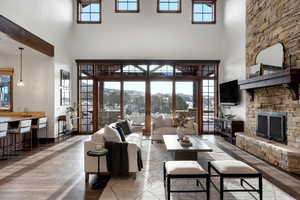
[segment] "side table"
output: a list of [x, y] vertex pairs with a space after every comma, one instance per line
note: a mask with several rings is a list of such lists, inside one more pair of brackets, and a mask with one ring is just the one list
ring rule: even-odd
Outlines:
[[102, 149], [100, 150], [92, 150], [87, 152], [87, 155], [93, 157], [97, 157], [98, 159], [98, 164], [97, 177], [96, 182], [93, 183], [92, 188], [95, 189], [99, 189], [105, 187], [106, 184], [103, 182], [101, 182], [100, 177], [100, 157], [108, 155], [108, 150], [106, 149]]

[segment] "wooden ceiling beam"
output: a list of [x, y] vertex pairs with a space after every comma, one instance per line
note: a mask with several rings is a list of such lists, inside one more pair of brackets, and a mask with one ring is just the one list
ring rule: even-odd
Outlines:
[[18, 25], [8, 19], [2, 15], [0, 15], [0, 32], [2, 32], [12, 39], [23, 44], [23, 45], [27, 46], [44, 54], [51, 57], [54, 57], [54, 46], [51, 44], [42, 39]]

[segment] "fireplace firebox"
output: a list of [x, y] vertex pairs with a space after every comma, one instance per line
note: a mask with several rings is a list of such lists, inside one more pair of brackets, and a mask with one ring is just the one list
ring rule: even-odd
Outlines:
[[283, 112], [257, 112], [257, 122], [256, 135], [267, 139], [275, 141], [280, 143], [287, 144], [287, 113]]

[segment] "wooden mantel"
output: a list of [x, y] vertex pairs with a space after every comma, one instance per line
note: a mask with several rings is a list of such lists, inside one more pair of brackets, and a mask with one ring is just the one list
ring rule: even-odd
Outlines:
[[287, 69], [282, 71], [271, 74], [265, 75], [260, 76], [244, 80], [239, 81], [239, 85], [241, 90], [246, 90], [247, 92], [251, 97], [251, 101], [255, 100], [254, 99], [254, 89], [260, 88], [264, 88], [276, 86], [280, 86], [289, 89], [292, 95], [292, 99], [295, 100], [299, 100], [299, 93], [300, 73], [300, 69]]

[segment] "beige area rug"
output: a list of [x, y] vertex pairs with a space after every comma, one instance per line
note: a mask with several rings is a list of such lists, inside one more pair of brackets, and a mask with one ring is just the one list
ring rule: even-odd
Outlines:
[[[144, 140], [143, 142], [142, 153], [144, 165], [144, 169], [140, 172], [136, 174], [136, 178], [132, 177], [112, 177], [103, 192], [99, 200], [165, 200], [165, 195], [163, 183], [163, 177], [162, 162], [168, 160], [172, 160], [172, 155], [166, 152], [164, 144], [154, 143], [152, 145], [150, 140]], [[199, 162], [206, 170], [208, 161], [215, 160], [233, 160], [233, 158], [213, 144], [206, 141], [213, 149], [213, 152], [209, 153], [198, 153], [198, 160]], [[294, 199], [268, 181], [264, 179], [263, 184], [264, 200], [292, 200]], [[206, 200], [205, 193], [171, 193], [171, 200]], [[253, 196], [248, 193], [226, 193], [224, 200], [251, 200], [257, 198], [257, 194], [255, 192]], [[171, 183], [173, 189], [195, 189], [195, 180], [176, 180]], [[225, 188], [241, 188], [239, 184], [239, 180], [231, 180], [233, 179], [225, 181]], [[219, 200], [219, 193], [211, 186], [211, 192], [210, 194], [211, 200]], [[253, 180], [247, 180], [254, 185], [257, 186], [257, 181]], [[218, 179], [214, 179], [214, 183], [218, 183]]]

